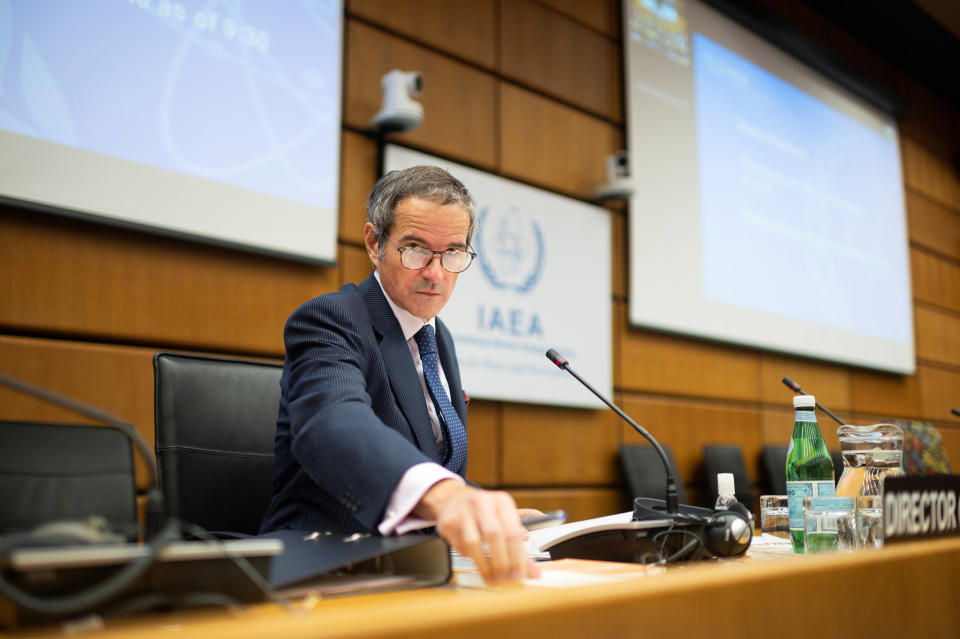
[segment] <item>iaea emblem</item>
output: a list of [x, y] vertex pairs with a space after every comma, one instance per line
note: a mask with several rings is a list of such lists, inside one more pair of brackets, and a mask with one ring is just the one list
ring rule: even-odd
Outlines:
[[522, 213], [517, 206], [510, 206], [506, 212], [488, 205], [481, 210], [474, 242], [481, 268], [488, 281], [496, 288], [510, 290], [521, 294], [531, 292], [543, 273], [545, 246], [542, 231], [534, 218]]

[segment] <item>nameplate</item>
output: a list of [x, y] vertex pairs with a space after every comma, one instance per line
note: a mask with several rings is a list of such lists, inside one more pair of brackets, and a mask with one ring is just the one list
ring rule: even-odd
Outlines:
[[960, 536], [960, 475], [937, 475], [931, 476], [889, 477], [885, 479], [883, 510], [885, 544], [911, 540], [941, 537]]

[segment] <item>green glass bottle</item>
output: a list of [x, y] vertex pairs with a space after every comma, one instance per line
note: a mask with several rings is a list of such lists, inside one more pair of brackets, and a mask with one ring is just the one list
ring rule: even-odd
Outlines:
[[831, 458], [817, 423], [815, 411], [816, 399], [811, 395], [798, 395], [793, 398], [795, 413], [795, 423], [793, 433], [789, 444], [785, 470], [786, 474], [790, 535], [795, 553], [804, 553], [804, 541], [803, 498], [835, 496], [834, 470]]

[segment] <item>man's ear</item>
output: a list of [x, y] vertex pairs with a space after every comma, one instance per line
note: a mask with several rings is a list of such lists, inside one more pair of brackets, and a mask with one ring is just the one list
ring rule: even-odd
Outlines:
[[379, 248], [374, 225], [368, 221], [364, 227], [364, 241], [368, 256], [375, 268], [378, 265], [379, 261]]

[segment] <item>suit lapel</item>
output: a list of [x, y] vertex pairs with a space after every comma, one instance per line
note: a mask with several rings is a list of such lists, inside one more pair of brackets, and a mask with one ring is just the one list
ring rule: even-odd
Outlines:
[[366, 303], [374, 328], [378, 335], [379, 344], [392, 389], [397, 402], [411, 427], [416, 438], [419, 449], [430, 458], [442, 463], [427, 410], [421, 385], [407, 344], [403, 337], [402, 331], [377, 281], [371, 273], [358, 287]]

